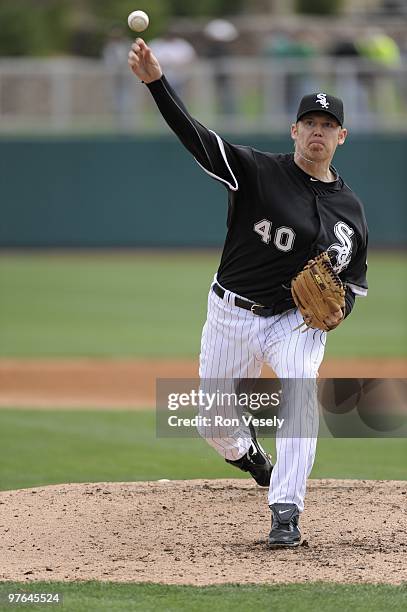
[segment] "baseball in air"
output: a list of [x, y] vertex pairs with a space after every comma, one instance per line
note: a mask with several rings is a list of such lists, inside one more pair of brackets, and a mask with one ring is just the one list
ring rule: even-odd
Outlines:
[[128, 17], [128, 24], [131, 30], [138, 32], [141, 32], [147, 29], [149, 25], [149, 17], [145, 12], [140, 10], [136, 10], [131, 13]]

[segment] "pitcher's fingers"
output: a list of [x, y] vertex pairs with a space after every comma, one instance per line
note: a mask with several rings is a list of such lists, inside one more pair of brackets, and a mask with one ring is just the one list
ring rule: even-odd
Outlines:
[[141, 51], [142, 57], [149, 60], [152, 54], [152, 51], [148, 46], [143, 39], [137, 37], [136, 41]]
[[131, 50], [135, 53], [140, 53], [141, 51], [141, 47], [136, 43], [138, 42], [133, 42], [131, 46]]
[[132, 51], [130, 51], [128, 55], [128, 61], [132, 63], [139, 63], [140, 59], [138, 55]]

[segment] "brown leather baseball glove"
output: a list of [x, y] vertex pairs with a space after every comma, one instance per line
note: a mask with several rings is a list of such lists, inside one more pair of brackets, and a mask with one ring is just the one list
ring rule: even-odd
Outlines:
[[295, 303], [303, 316], [306, 327], [328, 331], [337, 326], [327, 326], [324, 321], [331, 315], [340, 309], [345, 309], [345, 289], [341, 280], [338, 275], [334, 270], [327, 252], [324, 252], [319, 255], [307, 263], [304, 268], [291, 282], [291, 292]]

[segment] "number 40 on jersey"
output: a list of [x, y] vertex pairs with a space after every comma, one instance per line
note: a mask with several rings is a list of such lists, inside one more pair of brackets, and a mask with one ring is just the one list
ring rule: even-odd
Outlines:
[[[273, 240], [275, 247], [284, 252], [288, 252], [292, 250], [296, 236], [294, 231], [290, 228], [284, 226], [277, 229], [274, 233], [274, 238]], [[254, 224], [254, 230], [261, 238], [263, 243], [270, 244], [272, 237], [272, 222], [266, 219], [264, 219]]]

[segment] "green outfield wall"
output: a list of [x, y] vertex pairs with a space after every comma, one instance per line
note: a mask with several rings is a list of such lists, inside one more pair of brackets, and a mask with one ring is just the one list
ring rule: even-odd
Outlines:
[[[0, 141], [1, 163], [0, 169], [1, 193], [0, 247], [134, 247], [220, 246], [224, 240], [227, 208], [225, 188], [204, 173], [173, 136], [144, 139], [111, 137], [66, 139], [4, 139]], [[406, 243], [407, 165], [407, 137], [393, 135], [359, 135], [350, 138], [344, 147], [338, 150], [335, 163], [346, 181], [364, 201], [370, 230], [370, 245], [380, 247], [399, 247]], [[289, 138], [268, 137], [252, 135], [230, 140], [275, 152], [286, 152], [293, 149]]]

